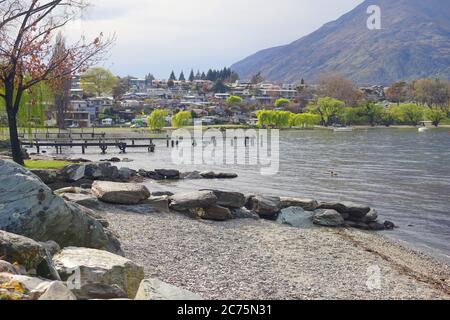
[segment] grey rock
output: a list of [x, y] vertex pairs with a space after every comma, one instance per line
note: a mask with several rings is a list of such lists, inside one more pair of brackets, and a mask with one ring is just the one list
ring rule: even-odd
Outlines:
[[369, 222], [368, 225], [370, 230], [377, 231], [382, 231], [386, 229], [385, 225], [377, 222]]
[[199, 171], [195, 171], [191, 172], [188, 172], [180, 174], [180, 178], [182, 179], [195, 180], [203, 179], [203, 177], [200, 173]]
[[201, 172], [200, 174], [203, 178], [208, 179], [213, 179], [217, 176], [216, 175], [214, 172], [210, 171], [203, 171], [205, 172]]
[[159, 212], [168, 212], [170, 211], [169, 206], [169, 196], [151, 196], [150, 198], [142, 202], [142, 204], [149, 205], [150, 205], [153, 210], [152, 212], [156, 211]]
[[26, 237], [6, 232], [0, 230], [0, 257], [5, 260], [11, 263], [17, 263], [25, 268], [27, 272], [44, 276], [49, 276], [54, 269], [53, 265], [48, 263], [46, 250], [42, 245], [35, 241]]
[[92, 193], [100, 200], [104, 202], [116, 204], [137, 204], [144, 200], [148, 199], [150, 196], [150, 192], [145, 186], [136, 184], [126, 183], [121, 183], [102, 181], [95, 181], [92, 187]]
[[196, 215], [202, 219], [207, 220], [220, 221], [224, 221], [228, 220], [233, 219], [230, 209], [215, 205], [217, 206], [212, 206], [205, 208], [199, 208], [193, 209]]
[[15, 267], [9, 262], [2, 260], [0, 260], [0, 273], [9, 273], [14, 275], [18, 273]]
[[118, 178], [123, 181], [128, 181], [133, 177], [137, 175], [137, 173], [136, 171], [129, 168], [120, 168], [118, 172]]
[[104, 251], [92, 249], [68, 247], [53, 257], [53, 261], [63, 280], [65, 281], [69, 280], [70, 285], [69, 287], [78, 299], [101, 299], [124, 298], [134, 298], [136, 294], [140, 284], [144, 277], [144, 273], [143, 268], [129, 260], [120, 256]]
[[197, 191], [195, 192], [176, 194], [170, 198], [171, 203], [170, 204], [170, 209], [177, 211], [181, 211], [181, 212], [193, 209], [200, 208], [205, 208], [216, 205], [217, 201], [217, 198], [212, 191]]
[[64, 175], [59, 171], [61, 170], [53, 169], [49, 169], [45, 170], [31, 170], [31, 172], [40, 178], [46, 185], [53, 184], [63, 182], [66, 180]]
[[159, 174], [154, 171], [149, 171], [146, 173], [146, 177], [153, 180], [165, 180], [165, 177]]
[[210, 191], [214, 193], [214, 194], [217, 198], [217, 204], [224, 207], [231, 208], [236, 208], [236, 209], [244, 207], [246, 200], [244, 194], [237, 192], [231, 192], [215, 190], [205, 189], [200, 191]]
[[22, 167], [11, 162], [0, 160], [0, 229], [28, 237], [36, 241], [46, 241], [53, 240], [63, 247], [68, 246], [81, 246], [109, 250], [113, 252], [121, 252], [117, 239], [113, 236], [96, 220], [88, 215], [76, 204], [64, 201], [61, 197], [57, 196], [36, 176]]
[[215, 178], [220, 179], [233, 179], [238, 177], [239, 176], [235, 173], [219, 173], [215, 175]]
[[313, 220], [314, 224], [322, 226], [333, 227], [338, 227], [342, 226], [346, 223], [340, 213], [335, 210], [329, 209], [331, 210], [317, 210], [314, 214], [313, 216]]
[[389, 221], [385, 221], [384, 224], [386, 230], [392, 230], [396, 228], [396, 226], [393, 222]]
[[231, 209], [231, 213], [234, 219], [250, 219], [259, 220], [260, 218], [255, 212], [251, 211], [244, 207], [236, 209]]
[[347, 214], [351, 217], [356, 218], [362, 218], [367, 215], [370, 211], [370, 207], [364, 205], [358, 204], [352, 202], [348, 202], [344, 201], [345, 202], [324, 202], [320, 203], [318, 209], [331, 209], [336, 211], [342, 214]]
[[274, 197], [257, 195], [249, 198], [246, 205], [247, 209], [251, 210], [255, 212], [262, 218], [266, 219], [275, 220], [277, 217], [281, 209], [281, 201], [279, 197]]
[[55, 281], [51, 283], [48, 286], [47, 290], [40, 296], [38, 300], [49, 301], [70, 301], [77, 300], [76, 296], [61, 282]]
[[313, 220], [313, 213], [305, 211], [302, 207], [290, 207], [281, 210], [281, 212], [278, 217], [277, 222], [281, 224], [285, 224], [293, 227], [300, 228], [311, 228], [315, 227]]
[[139, 289], [136, 295], [135, 300], [147, 301], [156, 300], [168, 300], [172, 301], [193, 300], [203, 300], [202, 297], [187, 290], [179, 288], [169, 284], [163, 282], [157, 279], [146, 279], [141, 282]]
[[177, 170], [158, 169], [157, 169], [155, 172], [166, 179], [171, 180], [179, 179], [180, 177], [180, 172]]
[[347, 226], [352, 228], [364, 230], [370, 230], [370, 226], [367, 223], [359, 221], [355, 221], [347, 220], [345, 223]]
[[151, 192], [151, 196], [154, 197], [168, 196], [169, 197], [174, 195], [175, 194], [169, 191], [157, 191], [155, 192]]
[[89, 208], [97, 208], [100, 204], [98, 200], [95, 196], [82, 194], [68, 193], [66, 193], [61, 195], [66, 201], [70, 201]]
[[61, 247], [54, 241], [50, 241], [52, 240], [45, 242], [39, 242], [40, 245], [46, 250], [47, 254], [48, 254], [52, 257], [60, 251], [61, 251]]
[[303, 198], [285, 197], [280, 197], [282, 209], [283, 208], [296, 207], [300, 207], [307, 211], [315, 211], [319, 205], [317, 201], [312, 199]]
[[23, 295], [23, 300], [37, 300], [48, 290], [52, 283], [52, 281], [44, 280], [40, 278], [33, 277], [22, 275], [17, 275], [6, 273], [0, 273], [0, 284], [9, 282], [13, 282], [18, 283], [25, 292]]

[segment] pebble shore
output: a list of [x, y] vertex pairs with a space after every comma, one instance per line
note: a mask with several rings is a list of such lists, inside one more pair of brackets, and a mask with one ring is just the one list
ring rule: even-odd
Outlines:
[[144, 266], [147, 277], [156, 277], [171, 284], [191, 291], [207, 299], [419, 299], [439, 299], [450, 300], [450, 267], [427, 256], [411, 250], [392, 240], [387, 239], [381, 235], [352, 229], [317, 228], [299, 229], [264, 220], [241, 219], [219, 222], [193, 219], [177, 213], [159, 213], [146, 206], [122, 206], [102, 204], [100, 211], [120, 238], [124, 252], [128, 258]]

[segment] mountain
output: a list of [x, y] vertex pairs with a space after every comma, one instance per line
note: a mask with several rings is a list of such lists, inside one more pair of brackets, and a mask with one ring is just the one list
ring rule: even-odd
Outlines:
[[[326, 24], [316, 31], [288, 45], [263, 50], [235, 64], [231, 68], [239, 74], [242, 79], [248, 79], [259, 72], [266, 78], [273, 81], [296, 82], [303, 78], [309, 82], [316, 82], [321, 74], [338, 73], [360, 84], [389, 84], [395, 81], [403, 80], [407, 81], [423, 77], [437, 77], [450, 80], [450, 0], [367, 0], [337, 20]], [[367, 25], [368, 15], [367, 8], [371, 5], [378, 5], [381, 9], [381, 30], [368, 30]]]

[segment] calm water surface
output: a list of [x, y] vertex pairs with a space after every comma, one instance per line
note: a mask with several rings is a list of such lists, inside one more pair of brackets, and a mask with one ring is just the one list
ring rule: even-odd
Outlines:
[[[239, 178], [231, 180], [185, 180], [174, 183], [146, 182], [150, 190], [190, 191], [205, 188], [217, 188], [252, 193], [286, 196], [310, 197], [320, 200], [345, 200], [366, 203], [378, 210], [382, 219], [394, 221], [400, 228], [392, 232], [385, 232], [389, 236], [405, 241], [410, 245], [449, 261], [450, 257], [450, 133], [448, 129], [432, 129], [425, 133], [418, 133], [417, 129], [370, 129], [368, 130], [357, 130], [351, 133], [337, 133], [322, 130], [306, 131], [281, 131], [280, 152], [280, 170], [277, 175], [269, 177], [261, 175], [258, 168], [241, 166], [174, 166], [171, 160], [171, 149], [167, 149], [163, 143], [158, 144], [156, 153], [149, 154], [143, 150], [130, 152], [125, 156], [135, 161], [121, 165], [138, 169], [176, 168], [182, 171], [209, 170], [235, 172], [239, 174]], [[98, 160], [105, 157], [100, 155], [98, 149], [91, 149], [83, 157], [92, 160]], [[110, 150], [107, 157], [117, 156], [117, 150]], [[331, 170], [338, 172], [338, 177], [332, 177], [327, 173]], [[70, 154], [79, 158], [82, 154]]]

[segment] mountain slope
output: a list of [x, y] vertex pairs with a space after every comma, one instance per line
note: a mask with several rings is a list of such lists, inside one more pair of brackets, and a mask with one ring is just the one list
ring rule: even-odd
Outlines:
[[[315, 32], [288, 45], [263, 50], [233, 65], [232, 69], [240, 74], [242, 79], [247, 79], [260, 71], [265, 78], [276, 81], [295, 82], [303, 78], [310, 82], [317, 81], [321, 74], [338, 73], [360, 84], [387, 84], [401, 80], [410, 80], [422, 77], [438, 77], [450, 80], [450, 0], [367, 0], [353, 10], [336, 20], [325, 25]], [[366, 25], [369, 16], [366, 11], [371, 4], [380, 5], [382, 17], [382, 30], [369, 30]]]

